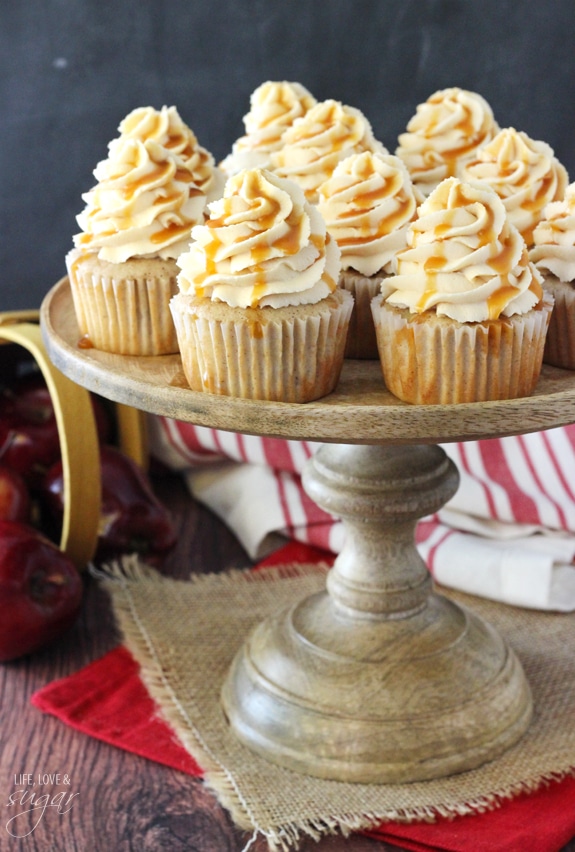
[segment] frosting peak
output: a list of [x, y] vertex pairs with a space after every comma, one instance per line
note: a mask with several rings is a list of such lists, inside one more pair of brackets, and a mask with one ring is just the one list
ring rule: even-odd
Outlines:
[[544, 217], [535, 228], [533, 234], [534, 246], [530, 252], [530, 258], [539, 270], [553, 274], [563, 282], [575, 282], [575, 183], [571, 183], [566, 189], [564, 199], [549, 203], [544, 209]]
[[542, 296], [541, 276], [529, 260], [526, 245], [516, 228], [508, 222], [503, 203], [493, 190], [480, 184], [465, 183], [455, 178], [448, 178], [439, 185], [419, 208], [417, 217], [408, 228], [407, 239], [408, 248], [398, 253], [395, 260], [397, 275], [386, 282], [394, 290], [388, 298], [390, 304], [408, 308], [413, 314], [431, 310], [461, 322], [480, 322], [505, 316], [525, 313], [538, 304]]
[[226, 173], [232, 174], [244, 168], [265, 167], [269, 166], [270, 154], [281, 147], [283, 134], [296, 120], [306, 114], [317, 101], [305, 87], [296, 82], [280, 81], [267, 81], [254, 90], [250, 98], [250, 110], [243, 118], [246, 134], [238, 139], [232, 146], [232, 152], [222, 161], [221, 166]]
[[334, 100], [327, 100], [315, 104], [303, 117], [298, 119], [286, 130], [282, 139], [282, 147], [271, 155], [270, 168], [282, 177], [290, 178], [301, 186], [309, 200], [316, 201], [318, 187], [330, 177], [338, 163], [347, 156], [365, 151], [388, 153], [383, 145], [374, 138], [370, 123], [360, 111]]
[[136, 108], [123, 119], [118, 128], [121, 137], [135, 138], [143, 142], [152, 141], [167, 149], [174, 157], [182, 160], [184, 167], [190, 171], [197, 187], [211, 200], [221, 194], [224, 178], [216, 168], [213, 156], [199, 144], [196, 136], [188, 125], [183, 122], [176, 108], [164, 106], [159, 110], [149, 107]]
[[367, 151], [347, 157], [336, 166], [331, 177], [319, 187], [317, 205], [326, 222], [327, 228], [340, 247], [342, 268], [355, 270], [366, 276], [371, 276], [379, 272], [390, 271], [390, 265], [395, 252], [405, 246], [405, 236], [409, 222], [414, 218], [417, 206], [422, 199], [418, 191], [413, 188], [410, 177], [403, 162], [396, 156]]
[[214, 167], [213, 156], [199, 145], [193, 132], [181, 119], [175, 107], [164, 107], [160, 110], [145, 106], [135, 109], [126, 116], [119, 125], [120, 136], [108, 144], [108, 158], [98, 163], [93, 173], [98, 183], [82, 197], [87, 206], [76, 219], [83, 233], [74, 236], [74, 246], [97, 252], [100, 259], [118, 264], [134, 257], [176, 258], [188, 245], [192, 226], [203, 220], [206, 201], [222, 194], [224, 175]]
[[192, 226], [203, 218], [206, 197], [194, 183], [192, 174], [182, 164], [177, 162], [167, 149], [152, 140], [144, 142], [136, 138], [122, 137], [109, 143], [109, 157], [98, 164], [93, 172], [98, 184], [82, 196], [87, 206], [76, 219], [83, 232], [74, 236], [74, 245], [96, 252], [101, 259], [119, 264], [132, 257], [148, 257], [175, 258], [187, 245]]
[[335, 289], [339, 273], [339, 248], [327, 233], [324, 221], [318, 211], [308, 203], [299, 187], [264, 169], [242, 170], [227, 180], [223, 197], [209, 205], [210, 214], [204, 225], [194, 226], [189, 251], [179, 256], [178, 263], [181, 270], [178, 281], [181, 292], [225, 302], [234, 307], [276, 307], [317, 302]]
[[499, 131], [490, 106], [485, 99], [476, 93], [456, 87], [436, 91], [424, 103], [417, 105], [416, 112], [407, 125], [407, 131], [399, 136], [396, 153], [405, 163], [413, 181], [426, 196], [446, 177], [458, 176], [461, 165], [473, 157], [476, 149], [491, 139]]
[[510, 220], [518, 229], [528, 244], [532, 244], [533, 230], [543, 214], [543, 209], [548, 203], [562, 198], [568, 183], [568, 176], [565, 168], [555, 157], [552, 148], [545, 142], [533, 140], [525, 133], [511, 128], [505, 128], [477, 152], [475, 158], [466, 164], [462, 172], [462, 179], [484, 182], [492, 187], [502, 200]]

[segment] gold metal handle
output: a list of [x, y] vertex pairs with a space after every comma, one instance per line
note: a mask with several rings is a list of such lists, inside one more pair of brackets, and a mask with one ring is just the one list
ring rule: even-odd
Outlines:
[[99, 447], [95, 420], [89, 392], [66, 377], [54, 366], [48, 357], [42, 340], [37, 311], [24, 311], [0, 314], [0, 339], [20, 345], [31, 353], [45, 378], [53, 403], [59, 435], [63, 468], [64, 486], [64, 515], [60, 546], [79, 568], [84, 568], [94, 554], [97, 542], [100, 513], [101, 489]]

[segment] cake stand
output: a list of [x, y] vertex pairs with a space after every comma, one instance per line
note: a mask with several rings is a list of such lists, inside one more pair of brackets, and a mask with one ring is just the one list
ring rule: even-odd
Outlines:
[[492, 627], [436, 590], [414, 544], [416, 521], [440, 508], [457, 490], [459, 473], [438, 444], [536, 431], [575, 422], [575, 373], [545, 366], [537, 387], [530, 398], [458, 405], [409, 406], [386, 391], [378, 362], [346, 361], [337, 389], [324, 399], [302, 405], [238, 399], [191, 391], [186, 385], [179, 355], [137, 358], [82, 348], [66, 277], [47, 294], [41, 309], [42, 337], [51, 360], [65, 375], [90, 390], [133, 408], [210, 427], [251, 434], [322, 442], [303, 473], [303, 484], [310, 497], [345, 524], [345, 546], [327, 575], [326, 589], [263, 621], [245, 640], [230, 669], [222, 691], [222, 707], [237, 738], [264, 757], [296, 771], [335, 780], [383, 783], [422, 781], [471, 769], [495, 758], [518, 741], [529, 725], [533, 707], [529, 687], [515, 654]]

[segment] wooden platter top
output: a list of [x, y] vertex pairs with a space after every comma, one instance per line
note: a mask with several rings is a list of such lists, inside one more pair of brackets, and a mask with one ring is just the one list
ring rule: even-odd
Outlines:
[[300, 440], [365, 444], [445, 443], [538, 431], [575, 422], [575, 372], [544, 366], [533, 396], [518, 399], [469, 404], [416, 406], [401, 402], [385, 389], [379, 362], [346, 360], [338, 386], [332, 394], [314, 402], [299, 404], [247, 400], [191, 391], [186, 384], [179, 355], [152, 357], [121, 356], [79, 347], [80, 333], [76, 322], [68, 279], [63, 277], [48, 293], [41, 307], [40, 318], [44, 343], [54, 365], [75, 382], [109, 399], [149, 412], [201, 425], [230, 431]]

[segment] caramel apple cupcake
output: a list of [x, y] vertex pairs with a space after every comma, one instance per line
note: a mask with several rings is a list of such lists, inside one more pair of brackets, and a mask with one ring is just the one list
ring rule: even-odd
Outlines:
[[529, 260], [526, 245], [516, 228], [508, 221], [502, 201], [490, 187], [449, 178], [442, 182], [418, 209], [418, 214], [407, 230], [407, 248], [395, 255], [396, 275], [385, 282], [390, 295], [375, 297], [372, 307], [383, 374], [388, 389], [399, 398], [409, 403], [434, 404], [473, 402], [530, 396], [540, 375], [546, 333], [553, 305], [552, 298], [544, 292], [540, 273]]
[[504, 128], [490, 142], [477, 151], [475, 157], [462, 168], [460, 176], [462, 180], [485, 183], [493, 189], [502, 200], [510, 222], [518, 229], [529, 248], [533, 243], [533, 230], [542, 217], [545, 206], [549, 203], [563, 198], [568, 182], [567, 171], [554, 155], [553, 150], [547, 143], [531, 139], [526, 133], [510, 128]]
[[563, 200], [550, 203], [544, 208], [544, 217], [535, 228], [533, 233], [534, 245], [530, 252], [530, 259], [543, 275], [543, 288], [553, 296], [555, 303], [547, 336], [543, 360], [547, 363], [571, 370], [575, 370], [575, 183], [571, 183], [567, 188]]
[[378, 352], [370, 301], [385, 287], [385, 280], [392, 272], [392, 263], [395, 253], [405, 247], [407, 228], [423, 198], [413, 186], [405, 165], [395, 155], [367, 152], [350, 155], [337, 165], [331, 177], [319, 186], [317, 206], [326, 223], [327, 230], [336, 241], [341, 251], [341, 270], [338, 285], [354, 295], [354, 308], [347, 339], [346, 354], [347, 358], [378, 359]]
[[482, 96], [474, 92], [456, 87], [452, 87], [434, 92], [425, 102], [418, 105], [415, 113], [408, 123], [406, 131], [398, 137], [398, 146], [395, 153], [404, 161], [414, 185], [427, 197], [443, 179], [458, 175], [462, 165], [474, 156], [476, 150], [494, 137], [499, 129], [490, 106]]
[[[75, 311], [80, 331], [88, 346], [123, 355], [160, 355], [177, 352], [178, 344], [169, 306], [170, 299], [177, 291], [177, 256], [188, 247], [192, 227], [204, 219], [208, 178], [204, 179], [187, 141], [182, 150], [186, 159], [173, 152], [172, 132], [160, 133], [167, 146], [128, 126], [134, 117], [133, 112], [122, 125], [127, 132], [108, 144], [108, 158], [98, 163], [93, 173], [98, 183], [82, 197], [87, 205], [77, 219], [81, 232], [74, 237], [75, 248], [67, 254], [66, 261]], [[176, 113], [157, 113], [156, 129], [167, 117], [173, 122]], [[194, 162], [194, 172], [187, 164]], [[149, 121], [151, 113], [144, 111]]]
[[337, 384], [344, 356], [346, 334], [353, 305], [351, 294], [336, 287], [340, 266], [338, 246], [328, 233], [319, 211], [307, 202], [300, 187], [266, 170], [243, 170], [227, 180], [223, 198], [208, 205], [210, 214], [204, 225], [194, 227], [189, 250], [179, 257], [178, 293], [171, 302], [185, 376], [192, 390], [245, 398], [303, 403], [329, 394]]
[[342, 104], [334, 99], [316, 103], [303, 117], [296, 120], [283, 134], [281, 148], [271, 154], [269, 168], [279, 175], [292, 180], [302, 188], [308, 201], [316, 203], [319, 186], [330, 177], [339, 162], [352, 154], [367, 151], [384, 154], [388, 153], [384, 146], [374, 137], [370, 123], [360, 110]]
[[279, 81], [267, 81], [254, 90], [250, 98], [250, 110], [243, 118], [245, 134], [234, 142], [231, 152], [220, 164], [220, 168], [229, 176], [245, 168], [268, 168], [270, 164], [270, 155], [281, 148], [283, 134], [297, 119], [302, 117], [316, 104], [316, 100], [306, 88], [297, 82]]

